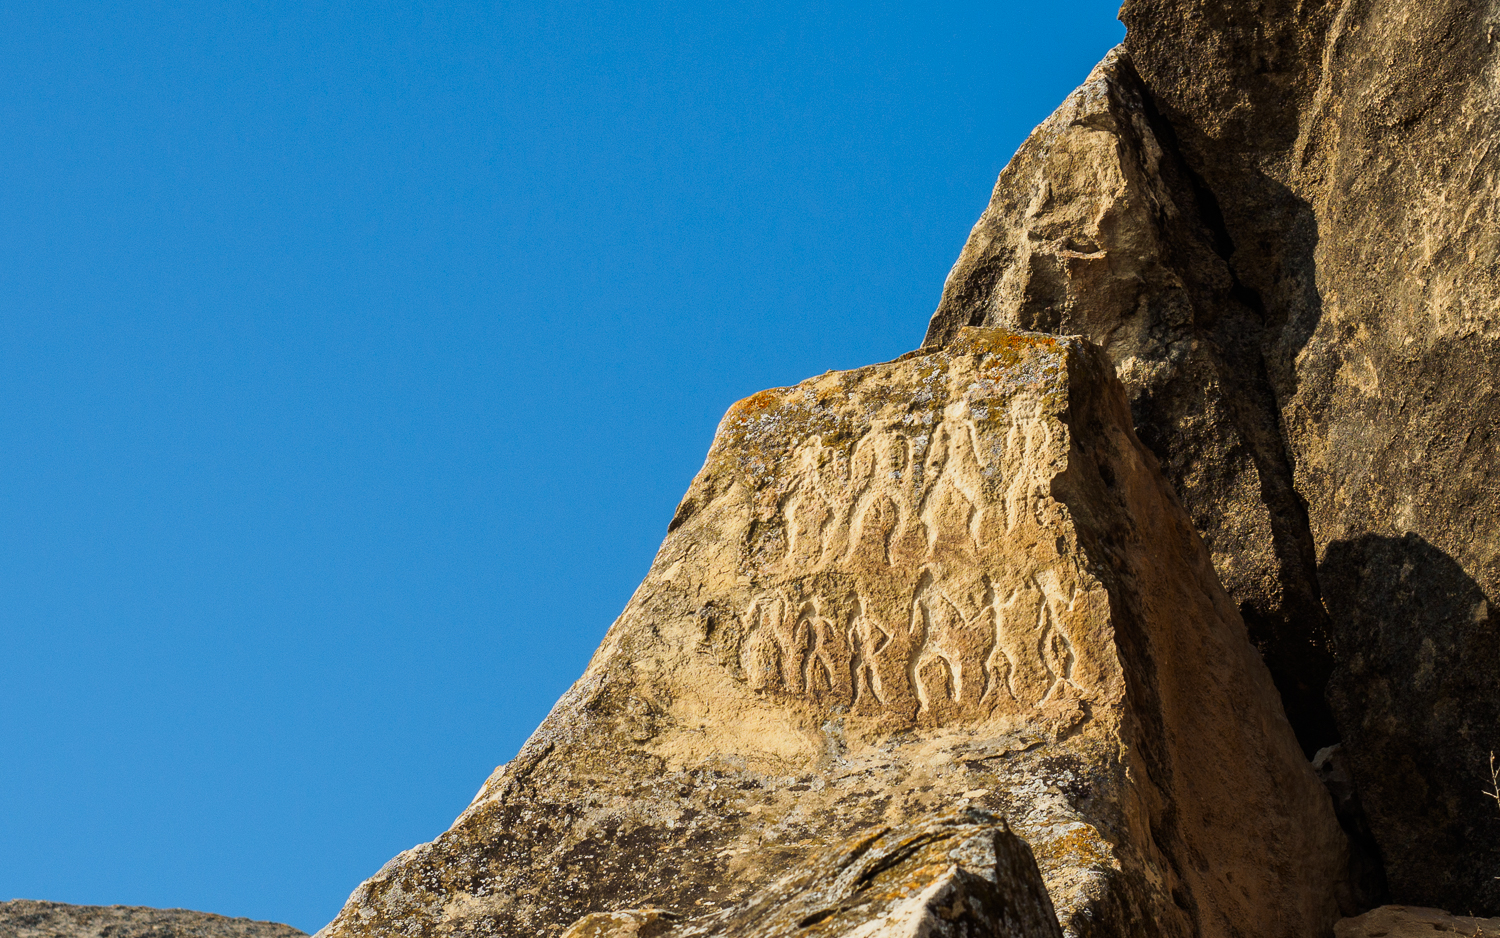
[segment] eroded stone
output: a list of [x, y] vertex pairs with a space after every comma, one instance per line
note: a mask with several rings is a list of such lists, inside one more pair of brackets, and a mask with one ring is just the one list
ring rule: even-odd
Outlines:
[[[1133, 432], [1122, 390], [1104, 357], [1084, 342], [996, 329], [964, 329], [942, 348], [756, 395], [730, 409], [647, 577], [581, 677], [514, 761], [498, 770], [447, 834], [398, 857], [358, 889], [324, 936], [530, 934], [668, 926], [667, 934], [991, 934], [998, 908], [1031, 922], [1043, 887], [1065, 932], [1074, 935], [1312, 935], [1329, 928], [1344, 845], [1325, 794], [1300, 754], [1269, 680], [1189, 521]], [[918, 851], [892, 863], [901, 887], [863, 894], [830, 870], [829, 844], [895, 857], [905, 837], [921, 840]], [[1029, 847], [1033, 868], [1007, 847], [1012, 833]]]
[[0, 935], [4, 938], [305, 938], [304, 933], [288, 925], [179, 909], [121, 906], [84, 906], [61, 903], [18, 899], [0, 903]]

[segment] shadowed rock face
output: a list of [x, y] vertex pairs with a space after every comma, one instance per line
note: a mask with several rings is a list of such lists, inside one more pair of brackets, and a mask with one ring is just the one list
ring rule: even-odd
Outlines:
[[[1352, 715], [1346, 726], [1350, 772], [1360, 780], [1359, 794], [1367, 815], [1379, 820], [1382, 845], [1390, 858], [1391, 887], [1397, 895], [1481, 896], [1500, 866], [1500, 844], [1492, 836], [1496, 806], [1482, 798], [1493, 787], [1487, 769], [1500, 719], [1500, 699], [1493, 682], [1500, 673], [1500, 636], [1494, 614], [1482, 591], [1455, 562], [1414, 534], [1399, 538], [1368, 536], [1330, 544], [1320, 571], [1330, 584], [1329, 603], [1339, 611], [1337, 640], [1348, 651], [1329, 688], [1337, 712]], [[1405, 857], [1463, 858], [1465, 862], [1416, 864]], [[1452, 903], [1449, 908], [1467, 910], [1468, 904]]]
[[[1500, 843], [1500, 815], [1483, 798], [1487, 752], [1500, 747], [1493, 676], [1494, 620], [1486, 611], [1500, 595], [1500, 126], [1500, 4], [1489, 0], [1126, 0], [1127, 41], [1016, 154], [953, 271], [927, 337], [938, 346], [962, 325], [1009, 325], [1085, 336], [1105, 347], [1128, 389], [1135, 423], [1191, 514], [1273, 674], [1307, 753], [1340, 738], [1397, 901], [1500, 913], [1494, 844]], [[1397, 585], [1422, 598], [1420, 615], [1398, 619], [1378, 609], [1409, 608], [1410, 599], [1376, 600]]]
[[1315, 556], [1305, 508], [1297, 495], [1261, 353], [1258, 302], [1226, 262], [1230, 252], [1215, 199], [1180, 156], [1170, 127], [1157, 114], [1127, 55], [1116, 49], [1026, 142], [1007, 167], [950, 276], [924, 344], [937, 347], [964, 325], [989, 325], [1085, 336], [1105, 349], [1128, 389], [1136, 431], [1157, 457], [1211, 551], [1219, 577], [1239, 606], [1271, 669], [1308, 756], [1339, 738], [1322, 695], [1332, 665], [1326, 615], [1318, 596]]
[[0, 901], [0, 938], [304, 938], [304, 933], [286, 925], [184, 910], [120, 906], [83, 906], [27, 900]]
[[1124, 394], [1105, 357], [1084, 342], [996, 329], [959, 329], [945, 347], [755, 395], [729, 411], [648, 575], [581, 678], [514, 761], [498, 770], [447, 834], [399, 856], [353, 894], [325, 937], [392, 935], [861, 935], [1054, 935], [1233, 935], [1304, 936], [1327, 932], [1344, 846], [1327, 797], [1301, 756], [1270, 681], [1184, 512], [1133, 433]]

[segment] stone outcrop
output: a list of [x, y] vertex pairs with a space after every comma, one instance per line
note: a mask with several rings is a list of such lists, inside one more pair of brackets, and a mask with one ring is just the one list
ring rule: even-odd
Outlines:
[[1339, 658], [1331, 695], [1351, 766], [1398, 901], [1500, 915], [1500, 816], [1482, 799], [1489, 753], [1500, 735], [1494, 603], [1500, 595], [1500, 385], [1500, 95], [1500, 6], [1469, 0], [1228, 3], [1129, 0], [1124, 9], [1130, 52], [1180, 136], [1185, 157], [1217, 194], [1235, 251], [1230, 263], [1265, 307], [1263, 348], [1319, 560], [1319, 580], [1333, 623]]
[[122, 906], [84, 906], [29, 900], [0, 901], [0, 938], [305, 938], [305, 933], [286, 925], [185, 910]]
[[1190, 520], [1134, 431], [1124, 392], [1104, 354], [1086, 342], [997, 329], [956, 328], [941, 348], [755, 395], [729, 411], [647, 577], [581, 677], [511, 764], [500, 767], [446, 834], [399, 856], [357, 890], [322, 938], [461, 935], [675, 936], [859, 935], [1304, 936], [1328, 933], [1346, 849], [1327, 795], [1299, 750], [1271, 681]]
[[1416, 905], [1500, 915], [1500, 814], [1487, 799], [1489, 751], [1500, 750], [1500, 389], [1500, 3], [1495, 0], [1125, 0], [1126, 40], [1015, 154], [951, 273], [920, 353], [753, 396], [729, 412], [648, 576], [586, 671], [514, 762], [500, 768], [446, 835], [402, 855], [356, 891], [325, 937], [464, 934], [602, 936], [799, 935], [1327, 935], [1336, 901], [1350, 915], [1390, 898], [1406, 903], [1342, 921], [1340, 938], [1458, 928]]
[[972, 808], [960, 814], [906, 827], [881, 826], [822, 851], [728, 911], [675, 928], [680, 917], [657, 907], [588, 914], [564, 932], [563, 938], [620, 938], [653, 934], [700, 938], [753, 938], [780, 934], [930, 936], [934, 938], [982, 938], [999, 935], [1061, 938], [1057, 919], [1028, 847], [996, 817]]
[[1487, 919], [1454, 915], [1435, 909], [1392, 905], [1380, 907], [1358, 916], [1343, 919], [1335, 925], [1335, 938], [1446, 938], [1495, 938], [1500, 935], [1500, 919]]
[[1306, 753], [1343, 741], [1341, 749], [1394, 899], [1500, 914], [1500, 817], [1484, 799], [1488, 752], [1500, 748], [1500, 641], [1493, 607], [1500, 590], [1500, 283], [1500, 5], [1476, 0], [1125, 0], [1127, 40], [1026, 143], [1004, 173], [947, 283], [926, 343], [937, 347], [966, 325], [1002, 325], [1086, 336], [1105, 348], [1127, 387], [1136, 426], [1186, 505], [1276, 679]]
[[1316, 558], [1279, 430], [1276, 406], [1259, 360], [1258, 336], [1246, 328], [1254, 302], [1225, 260], [1229, 253], [1212, 198], [1178, 154], [1170, 127], [1157, 114], [1127, 54], [1116, 49], [1025, 143], [1003, 173], [950, 276], [924, 344], [937, 347], [966, 325], [989, 325], [1085, 336], [1105, 349], [1127, 387], [1138, 434], [1159, 459], [1210, 550], [1221, 580], [1237, 603], [1276, 678], [1308, 755], [1339, 738], [1322, 696], [1332, 664], [1325, 618], [1316, 583]]

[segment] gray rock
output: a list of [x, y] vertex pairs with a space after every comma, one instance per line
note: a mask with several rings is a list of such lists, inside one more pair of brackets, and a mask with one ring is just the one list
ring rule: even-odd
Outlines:
[[1260, 355], [1257, 302], [1226, 262], [1231, 253], [1215, 199], [1178, 152], [1172, 128], [1157, 115], [1128, 55], [1116, 49], [1026, 142], [1007, 166], [945, 285], [923, 345], [940, 346], [962, 325], [989, 325], [1085, 336], [1105, 348], [1127, 388], [1138, 434], [1159, 460], [1211, 552], [1216, 569], [1270, 666], [1307, 755], [1339, 738], [1322, 696], [1331, 666], [1328, 623], [1318, 594], [1314, 546], [1278, 426], [1277, 405]]
[[1128, 0], [1121, 15], [1131, 28], [1127, 47], [1181, 141], [1186, 160], [1216, 193], [1235, 249], [1229, 264], [1265, 306], [1262, 346], [1319, 562], [1318, 579], [1333, 621], [1338, 659], [1330, 694], [1353, 776], [1386, 861], [1392, 895], [1403, 902], [1500, 914], [1500, 815], [1483, 799], [1488, 751], [1500, 747], [1495, 621], [1490, 611], [1500, 593], [1500, 183], [1499, 4], [1469, 0], [1307, 2]]
[[85, 906], [19, 899], [0, 903], [0, 938], [305, 938], [305, 933], [286, 925], [185, 910], [122, 906]]

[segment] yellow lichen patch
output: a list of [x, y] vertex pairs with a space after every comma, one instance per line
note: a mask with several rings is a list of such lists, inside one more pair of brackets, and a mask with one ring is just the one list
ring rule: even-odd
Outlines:
[[1055, 837], [1039, 839], [1031, 844], [1038, 866], [1045, 872], [1060, 868], [1110, 870], [1118, 867], [1110, 846], [1093, 827], [1079, 825]]
[[1013, 364], [1025, 353], [1035, 350], [1054, 352], [1060, 351], [1064, 341], [1054, 336], [1038, 333], [1022, 333], [1000, 328], [964, 327], [946, 349], [953, 355], [967, 354], [985, 356], [997, 356]]
[[757, 487], [766, 480], [766, 475], [793, 449], [814, 437], [826, 438], [830, 443], [849, 436], [848, 419], [841, 410], [830, 408], [809, 381], [795, 387], [762, 391], [734, 405], [724, 419], [709, 460], [711, 466], [728, 460], [748, 476]]
[[[1002, 414], [1006, 401], [1021, 389], [1042, 390], [1049, 402], [1060, 390], [1069, 339], [993, 328], [965, 328], [948, 348], [922, 353], [925, 363], [905, 357], [898, 362], [823, 375], [795, 386], [762, 391], [735, 404], [725, 417], [709, 461], [711, 468], [731, 467], [748, 476], [755, 488], [765, 482], [772, 468], [794, 450], [817, 438], [829, 449], [846, 449], [876, 421], [898, 419], [911, 423], [921, 411], [938, 414], [958, 395], [978, 405], [976, 417]], [[918, 432], [913, 440], [919, 447], [926, 440]]]
[[734, 404], [730, 409], [728, 419], [752, 417], [779, 404], [785, 389], [768, 389], [757, 393]]

